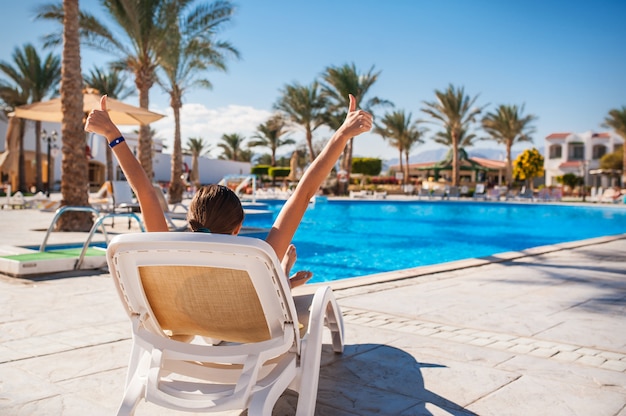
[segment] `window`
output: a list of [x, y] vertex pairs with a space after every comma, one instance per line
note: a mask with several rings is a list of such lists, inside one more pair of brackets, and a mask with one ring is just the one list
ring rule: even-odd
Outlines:
[[607, 153], [607, 149], [606, 146], [602, 145], [594, 145], [593, 148], [592, 152], [594, 160], [599, 159], [600, 159]]
[[549, 147], [549, 158], [552, 159], [560, 159], [562, 156], [562, 146], [557, 144], [554, 144]]
[[582, 143], [571, 143], [569, 144], [568, 153], [568, 160], [584, 160], [585, 155], [584, 148], [584, 144]]

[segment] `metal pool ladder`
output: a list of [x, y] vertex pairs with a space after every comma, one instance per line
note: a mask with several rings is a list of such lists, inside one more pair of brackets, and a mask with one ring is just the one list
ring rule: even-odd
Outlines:
[[107, 232], [103, 225], [103, 221], [108, 218], [123, 217], [131, 218], [136, 220], [142, 232], [146, 232], [139, 216], [132, 212], [124, 213], [111, 213], [101, 214], [96, 208], [85, 206], [63, 206], [56, 211], [53, 219], [47, 231], [43, 241], [39, 248], [39, 252], [45, 252], [46, 247], [49, 236], [53, 230], [58, 220], [64, 213], [69, 211], [78, 212], [90, 212], [96, 216], [95, 221], [82, 248], [80, 255], [74, 266], [74, 270], [78, 270], [82, 264], [84, 258], [86, 254], [87, 250], [96, 231], [100, 226], [106, 242], [107, 246], [109, 241]]

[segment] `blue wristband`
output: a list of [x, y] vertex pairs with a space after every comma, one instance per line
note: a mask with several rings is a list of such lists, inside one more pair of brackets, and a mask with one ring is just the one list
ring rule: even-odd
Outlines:
[[109, 143], [109, 147], [112, 149], [113, 148], [119, 144], [125, 141], [124, 137], [122, 136], [120, 136]]

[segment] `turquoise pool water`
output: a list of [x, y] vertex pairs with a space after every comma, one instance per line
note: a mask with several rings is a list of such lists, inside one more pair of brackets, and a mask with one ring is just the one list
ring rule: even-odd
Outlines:
[[[294, 238], [299, 256], [295, 268], [311, 270], [314, 274], [313, 282], [329, 281], [457, 260], [525, 249], [533, 247], [609, 235], [626, 233], [626, 211], [623, 207], [607, 206], [587, 207], [549, 204], [520, 204], [453, 201], [363, 201], [331, 200], [326, 202], [318, 202], [308, 210]], [[283, 202], [264, 200], [276, 214]], [[249, 225], [270, 226], [272, 221], [254, 221], [247, 219]]]

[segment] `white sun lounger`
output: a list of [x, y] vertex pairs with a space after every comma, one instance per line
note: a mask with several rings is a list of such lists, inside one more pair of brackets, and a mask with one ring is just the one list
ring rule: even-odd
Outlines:
[[[111, 241], [107, 250], [107, 259], [116, 289], [132, 324], [133, 344], [123, 401], [118, 414], [131, 414], [142, 399], [171, 409], [198, 412], [214, 412], [247, 408], [249, 415], [270, 415], [279, 396], [288, 388], [299, 392], [296, 415], [313, 415], [317, 396], [323, 329], [325, 325], [331, 330], [333, 351], [343, 352], [343, 318], [329, 286], [319, 287], [309, 303], [309, 297], [293, 298], [290, 292], [288, 281], [272, 248], [262, 240], [228, 235], [168, 232], [164, 233], [134, 233], [118, 236]], [[307, 305], [297, 311], [296, 304], [301, 302]]]

